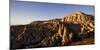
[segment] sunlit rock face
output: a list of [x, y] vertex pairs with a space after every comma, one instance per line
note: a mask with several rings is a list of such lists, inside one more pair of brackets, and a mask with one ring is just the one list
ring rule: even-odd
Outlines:
[[74, 24], [82, 23], [86, 23], [86, 22], [88, 19], [86, 15], [84, 13], [80, 12], [76, 12], [70, 15], [65, 17], [65, 21], [69, 22], [70, 23], [76, 23]]
[[81, 26], [81, 34], [83, 32], [87, 32], [87, 33], [95, 31], [94, 30], [94, 17], [92, 15], [88, 15], [82, 12], [76, 12], [72, 14], [67, 16], [62, 19], [63, 21], [63, 22], [76, 24], [80, 24]]
[[[40, 21], [34, 21], [29, 24], [25, 25], [21, 25], [11, 26], [10, 29], [10, 34], [11, 34], [10, 38], [11, 44], [10, 42], [11, 46], [11, 49], [15, 49], [30, 48], [44, 47], [48, 47], [63, 46], [74, 45], [85, 44], [83, 45], [88, 44], [94, 44], [94, 40], [93, 39], [95, 38], [91, 38], [89, 37], [94, 37], [94, 17], [93, 15], [89, 15], [82, 12], [78, 12], [80, 11], [76, 12], [75, 12], [69, 15], [65, 15], [67, 16], [60, 18], [62, 19], [55, 19]], [[86, 39], [88, 38], [89, 40]]]

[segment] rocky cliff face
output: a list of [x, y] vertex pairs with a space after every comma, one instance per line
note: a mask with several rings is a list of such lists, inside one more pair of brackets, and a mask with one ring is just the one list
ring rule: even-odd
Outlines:
[[[94, 40], [94, 16], [86, 14], [82, 12], [76, 12], [74, 13], [73, 13], [64, 17], [61, 19], [55, 19], [44, 21], [34, 21], [31, 23], [26, 25], [22, 25], [12, 26], [10, 28], [10, 35], [11, 33], [10, 39], [11, 49], [15, 49], [30, 48], [43, 47], [47, 47], [60, 46], [75, 45], [73, 44], [77, 45], [80, 44], [84, 44], [84, 45], [88, 43], [79, 42], [81, 41], [88, 38], [93, 37], [89, 40], [85, 40], [89, 43], [87, 44], [93, 44], [94, 42], [93, 38]], [[92, 42], [93, 43], [89, 42], [92, 38]], [[73, 43], [76, 42], [77, 42], [77, 44]]]
[[87, 30], [89, 31], [87, 32], [93, 31], [94, 27], [94, 17], [92, 15], [88, 15], [82, 12], [75, 12], [75, 13], [70, 15], [63, 18], [62, 20], [64, 20], [64, 22], [76, 24], [80, 24], [82, 26], [82, 30], [86, 29]]
[[92, 15], [88, 15], [82, 12], [76, 12], [72, 14], [64, 17], [64, 19], [63, 17], [59, 23], [59, 27], [58, 31], [53, 38], [54, 40], [54, 37], [60, 36], [58, 37], [63, 39], [61, 41], [62, 44], [59, 45], [68, 45], [69, 43], [70, 42], [76, 40], [78, 40], [83, 39], [87, 37], [95, 35], [93, 34], [94, 32], [94, 19]]

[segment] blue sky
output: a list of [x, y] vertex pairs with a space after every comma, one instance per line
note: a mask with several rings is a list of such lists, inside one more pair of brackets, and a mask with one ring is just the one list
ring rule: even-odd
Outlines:
[[31, 2], [16, 1], [10, 1], [10, 24], [12, 25], [27, 24], [33, 21], [42, 20], [46, 20], [56, 18], [61, 18], [73, 12], [80, 11], [84, 12], [88, 14], [94, 14], [94, 6], [84, 5], [79, 5], [65, 4], [56, 4], [52, 3], [54, 4], [49, 3], [45, 3]]

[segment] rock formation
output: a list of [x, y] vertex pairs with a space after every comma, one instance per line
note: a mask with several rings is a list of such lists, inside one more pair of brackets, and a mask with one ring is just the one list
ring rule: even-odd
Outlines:
[[[10, 26], [10, 46], [11, 44], [10, 48], [12, 49], [16, 49], [29, 48], [45, 47], [49, 47], [60, 46], [66, 46], [71, 45], [75, 42], [77, 41], [81, 41], [87, 38], [92, 37], [91, 39], [95, 39], [94, 38], [94, 16], [86, 14], [82, 12], [76, 12], [74, 13], [73, 13], [64, 17], [61, 19], [55, 19], [44, 21], [34, 21], [31, 23], [26, 25], [22, 25]], [[88, 39], [87, 41], [89, 41]], [[82, 44], [81, 42], [80, 44]], [[78, 45], [77, 43], [76, 45]]]

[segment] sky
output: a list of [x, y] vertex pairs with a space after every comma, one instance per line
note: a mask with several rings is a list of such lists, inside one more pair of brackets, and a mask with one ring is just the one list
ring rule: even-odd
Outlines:
[[32, 22], [33, 21], [43, 20], [47, 20], [57, 18], [63, 18], [63, 17], [68, 15], [69, 14], [73, 12], [80, 11], [81, 11], [87, 14], [94, 14], [94, 6], [86, 5], [77, 5], [69, 4], [65, 4], [51, 3], [53, 4], [49, 3], [45, 3], [33, 2], [27, 2], [23, 1], [25, 2], [22, 1], [10, 0], [10, 25], [15, 25], [28, 24]]

